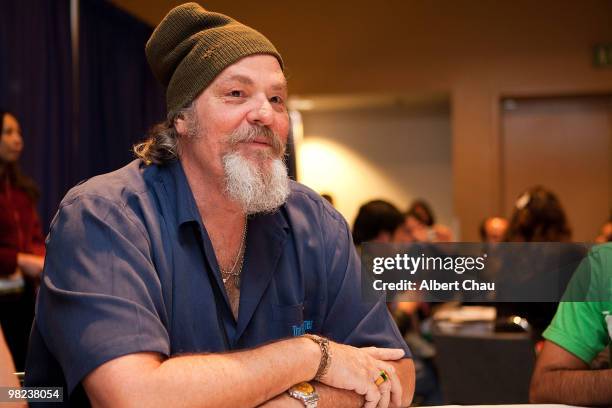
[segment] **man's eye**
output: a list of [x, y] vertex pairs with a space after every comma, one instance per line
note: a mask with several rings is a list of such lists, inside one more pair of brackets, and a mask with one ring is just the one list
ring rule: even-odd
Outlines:
[[270, 97], [270, 102], [271, 102], [275, 104], [283, 104], [284, 102], [283, 98], [282, 98], [279, 96], [275, 96], [271, 98]]
[[243, 96], [243, 92], [239, 90], [232, 90], [229, 94], [230, 96], [235, 97], [241, 97]]

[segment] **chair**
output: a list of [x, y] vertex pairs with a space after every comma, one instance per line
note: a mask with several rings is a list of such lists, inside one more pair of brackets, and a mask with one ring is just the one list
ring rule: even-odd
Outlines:
[[535, 359], [534, 345], [528, 333], [506, 333], [464, 334], [444, 333], [434, 331], [433, 338], [437, 350], [436, 363], [444, 397], [447, 404], [475, 405], [480, 404], [521, 404], [529, 402], [529, 385]]

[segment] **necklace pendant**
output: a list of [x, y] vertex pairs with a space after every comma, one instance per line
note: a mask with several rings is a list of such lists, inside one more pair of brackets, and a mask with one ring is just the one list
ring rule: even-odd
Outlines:
[[230, 278], [228, 277], [223, 277], [222, 279], [224, 284], [228, 282], [226, 281]]

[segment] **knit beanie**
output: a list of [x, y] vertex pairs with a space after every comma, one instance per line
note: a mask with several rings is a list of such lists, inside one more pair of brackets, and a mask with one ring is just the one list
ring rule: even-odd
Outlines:
[[155, 76], [166, 88], [167, 113], [172, 115], [189, 103], [204, 89], [227, 67], [247, 56], [257, 54], [268, 54], [276, 57], [282, 69], [283, 65], [282, 58], [271, 42], [259, 32], [223, 14], [207, 11], [196, 3], [187, 3], [172, 9], [155, 29], [148, 41], [145, 48], [147, 60]]

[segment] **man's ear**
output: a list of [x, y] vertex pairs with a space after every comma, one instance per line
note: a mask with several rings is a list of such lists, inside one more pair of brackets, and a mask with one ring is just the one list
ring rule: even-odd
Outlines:
[[187, 134], [188, 132], [187, 127], [187, 123], [185, 119], [183, 114], [181, 114], [177, 116], [177, 117], [174, 121], [174, 125], [177, 132], [179, 136], [182, 136]]

